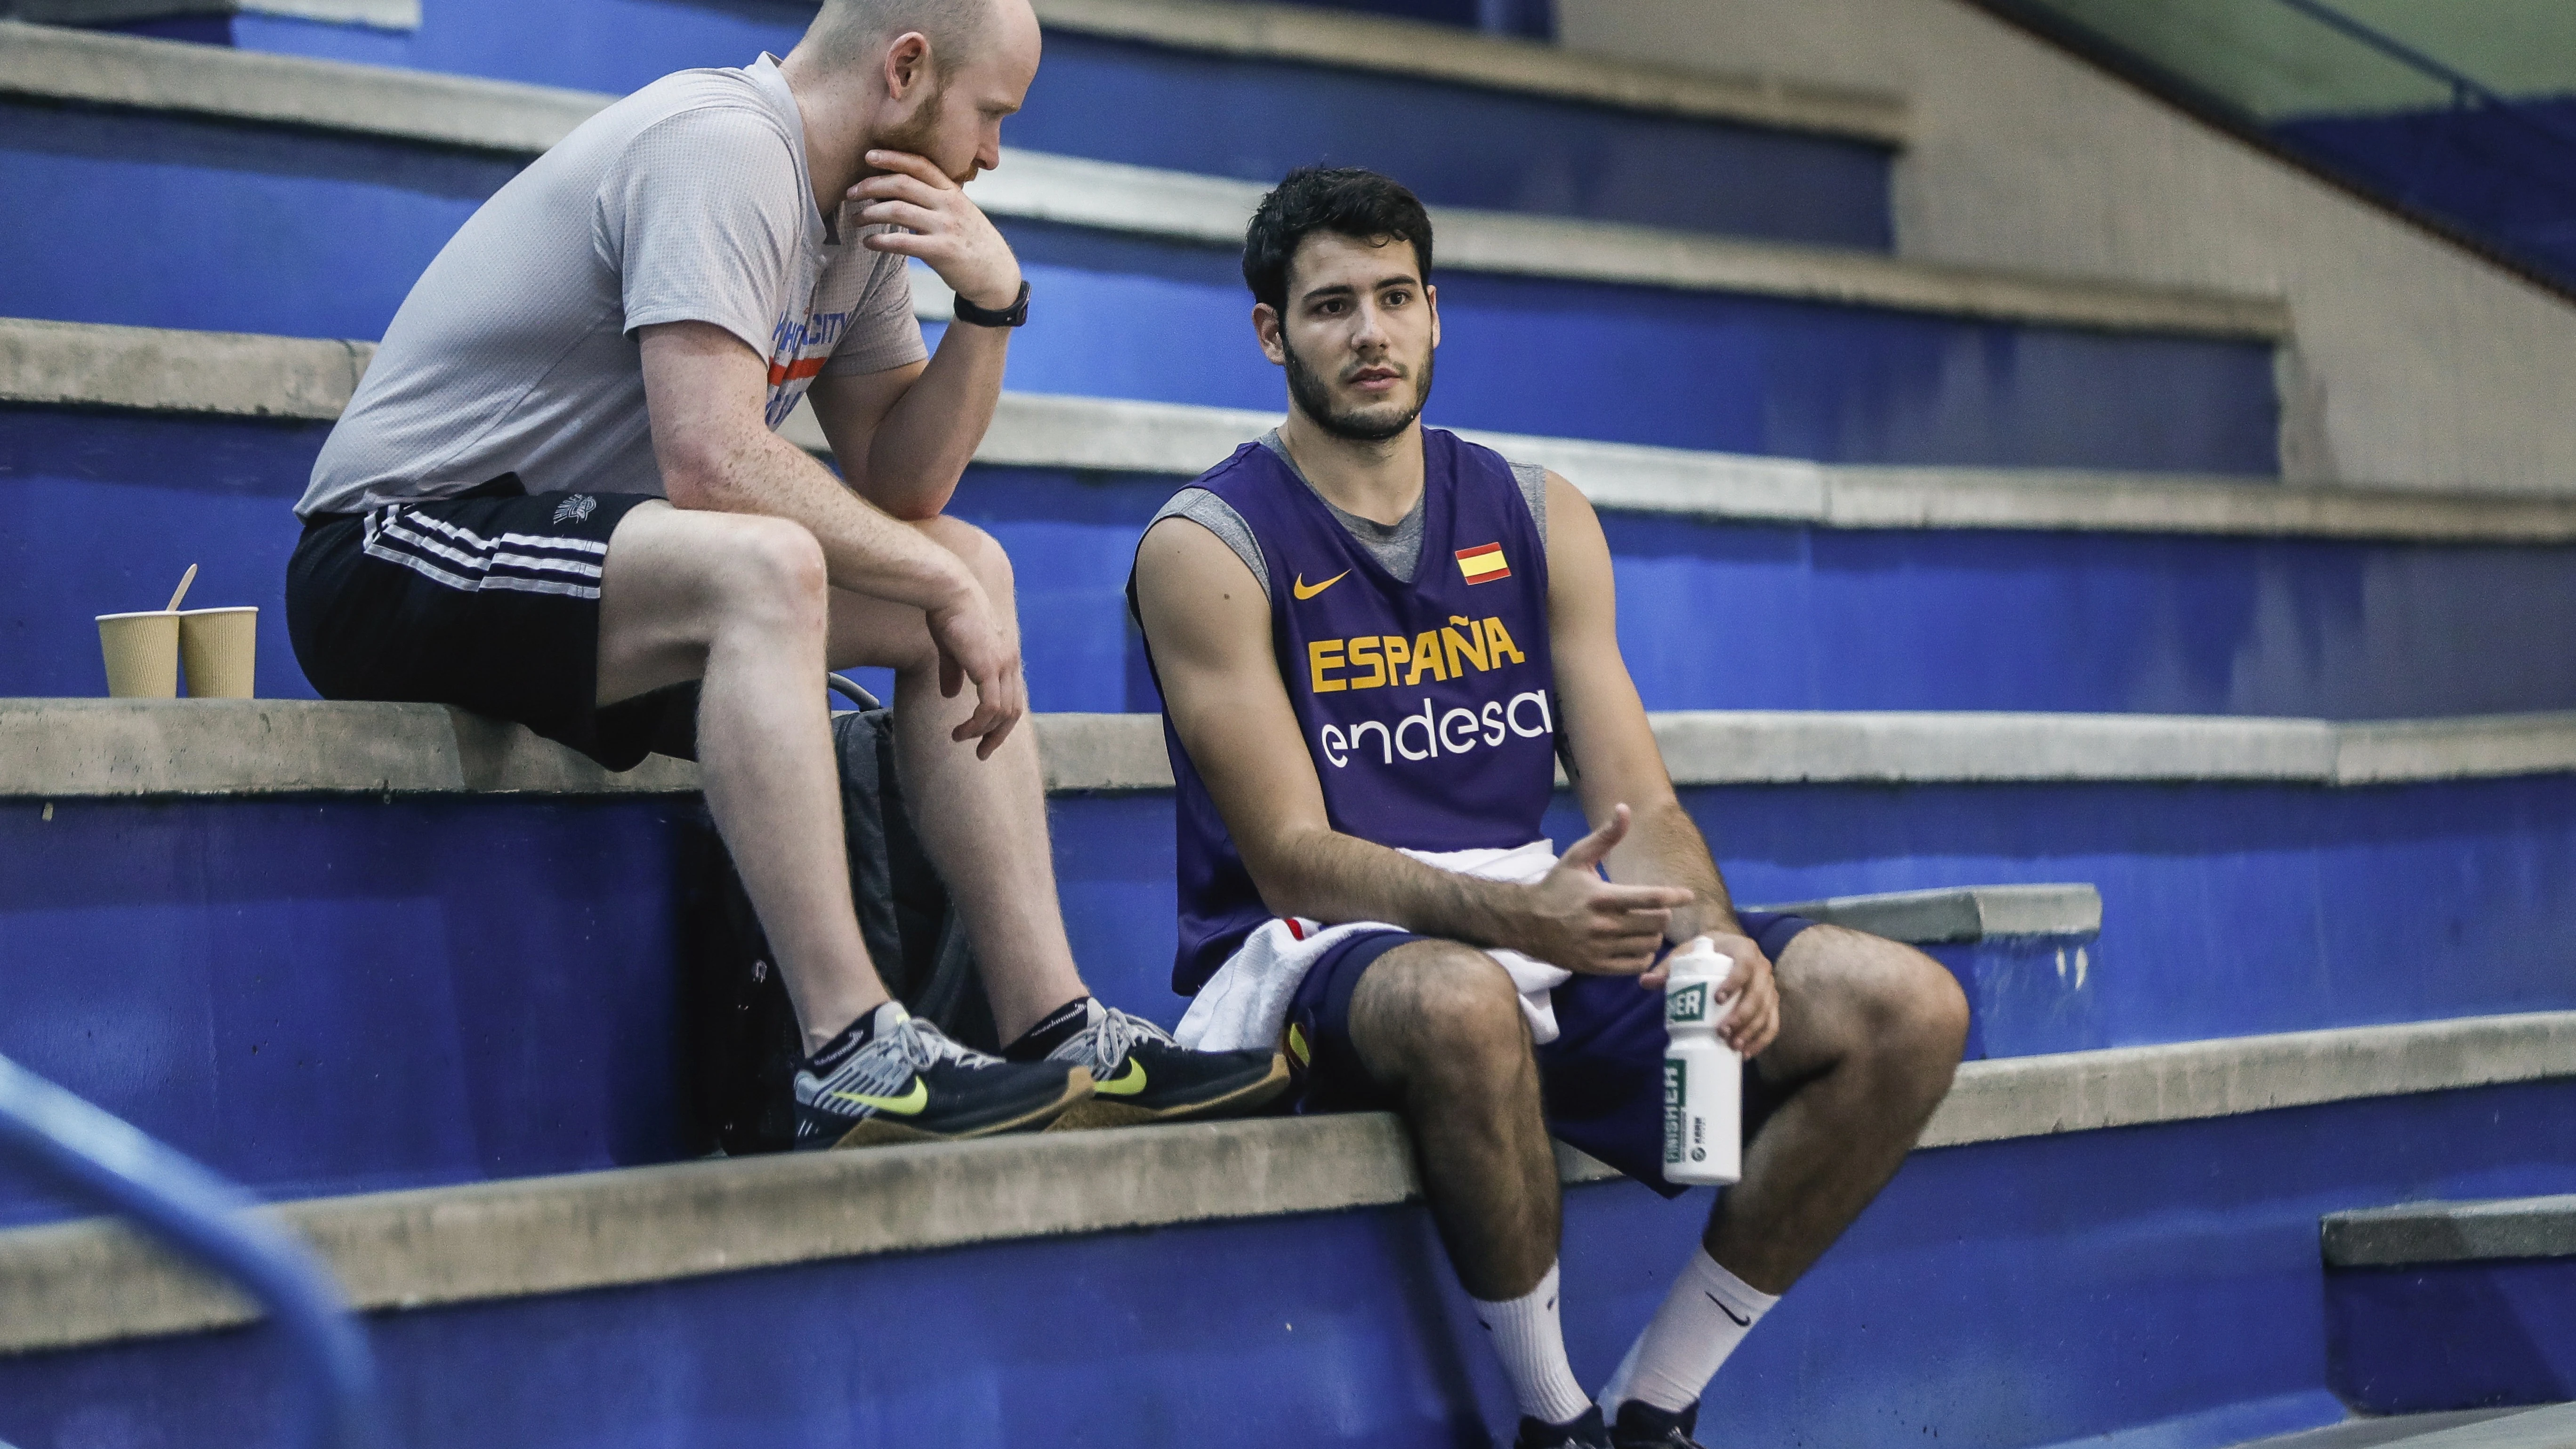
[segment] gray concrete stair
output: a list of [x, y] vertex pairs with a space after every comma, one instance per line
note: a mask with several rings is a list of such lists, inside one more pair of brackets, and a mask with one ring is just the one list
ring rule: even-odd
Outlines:
[[2381, 1446], [2405, 1445], [2410, 1449], [2576, 1449], [2576, 1404], [2535, 1408], [2483, 1409], [2365, 1419], [2239, 1445], [2236, 1449], [2377, 1449]]

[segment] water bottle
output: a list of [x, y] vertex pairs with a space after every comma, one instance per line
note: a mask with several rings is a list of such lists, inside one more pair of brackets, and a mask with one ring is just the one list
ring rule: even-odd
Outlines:
[[1739, 1179], [1741, 1168], [1741, 1056], [1717, 1037], [1716, 1027], [1723, 1008], [1718, 993], [1733, 964], [1705, 937], [1696, 937], [1671, 954], [1665, 992], [1668, 1047], [1664, 1062], [1664, 1135], [1663, 1174], [1669, 1182], [1688, 1184], [1731, 1184]]

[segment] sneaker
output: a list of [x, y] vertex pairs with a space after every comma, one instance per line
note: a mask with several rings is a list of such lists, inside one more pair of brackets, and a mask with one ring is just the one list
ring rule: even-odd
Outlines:
[[1633, 1398], [1621, 1404], [1609, 1441], [1617, 1449], [1703, 1449], [1692, 1437], [1698, 1406], [1695, 1402], [1677, 1411], [1664, 1410]]
[[1086, 1067], [1094, 1082], [1093, 1095], [1056, 1120], [1053, 1130], [1075, 1130], [1244, 1114], [1259, 1108], [1284, 1091], [1290, 1081], [1284, 1056], [1275, 1051], [1197, 1052], [1180, 1047], [1167, 1031], [1144, 1019], [1087, 999], [1081, 1024], [1044, 1056], [1045, 1061]]
[[1045, 1125], [1090, 1094], [1093, 1080], [1084, 1067], [1055, 1062], [1015, 1063], [967, 1049], [890, 1001], [863, 1021], [871, 1028], [863, 1038], [858, 1023], [799, 1066], [794, 1082], [799, 1149], [973, 1138]]
[[1606, 1431], [1599, 1407], [1589, 1407], [1576, 1420], [1563, 1424], [1550, 1424], [1525, 1415], [1520, 1422], [1513, 1449], [1609, 1449], [1613, 1442]]

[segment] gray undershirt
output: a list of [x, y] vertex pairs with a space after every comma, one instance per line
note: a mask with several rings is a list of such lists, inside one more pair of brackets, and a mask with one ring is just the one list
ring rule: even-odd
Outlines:
[[[1344, 510], [1316, 490], [1289, 454], [1276, 428], [1260, 439], [1325, 505], [1351, 536], [1395, 578], [1410, 584], [1418, 570], [1422, 548], [1427, 489], [1402, 520], [1388, 526]], [[1235, 509], [1208, 489], [1192, 486], [1179, 491], [1158, 510], [1148, 526], [1178, 515], [1202, 526], [1227, 543], [1250, 570], [1267, 596], [1272, 591], [1262, 551], [1249, 525]], [[1510, 465], [1544, 546], [1547, 528], [1545, 470], [1541, 465], [1514, 463]]]

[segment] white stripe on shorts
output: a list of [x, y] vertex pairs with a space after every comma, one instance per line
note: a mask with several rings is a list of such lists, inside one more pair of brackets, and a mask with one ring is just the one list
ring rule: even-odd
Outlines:
[[[389, 505], [365, 516], [362, 550], [368, 556], [405, 567], [445, 587], [466, 591], [497, 590], [551, 594], [588, 599], [598, 598], [599, 563], [499, 550], [499, 540], [485, 540], [466, 529], [397, 505]], [[520, 545], [605, 554], [605, 546], [592, 540], [504, 534], [501, 539]], [[460, 549], [429, 535], [424, 529], [470, 545]]]

